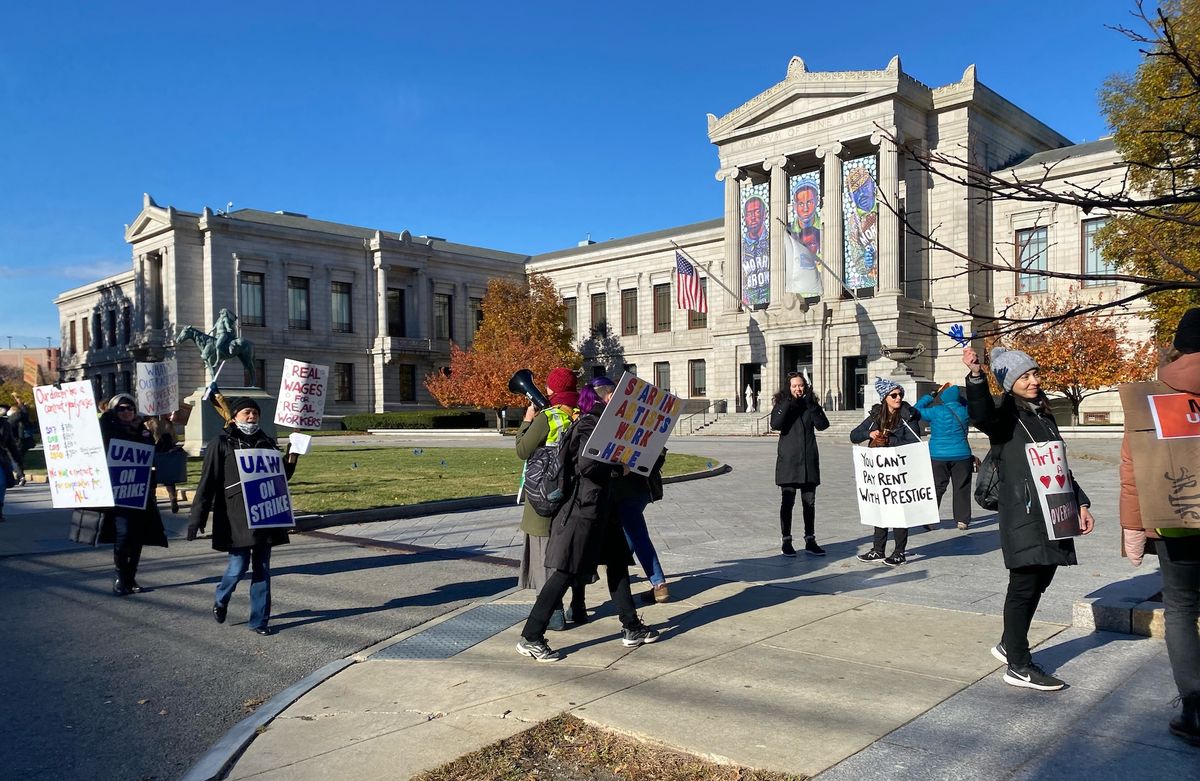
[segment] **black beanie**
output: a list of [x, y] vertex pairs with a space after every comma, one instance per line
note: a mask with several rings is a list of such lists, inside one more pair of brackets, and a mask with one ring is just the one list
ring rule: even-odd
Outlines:
[[257, 402], [253, 398], [242, 396], [234, 400], [231, 406], [232, 414], [236, 415], [241, 409], [252, 409], [261, 414], [261, 410]]
[[1185, 313], [1179, 322], [1173, 342], [1173, 346], [1181, 352], [1186, 353], [1200, 352], [1200, 306], [1189, 310]]

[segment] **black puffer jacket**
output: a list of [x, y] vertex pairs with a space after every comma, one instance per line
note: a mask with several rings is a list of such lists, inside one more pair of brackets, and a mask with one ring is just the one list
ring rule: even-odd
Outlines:
[[[126, 508], [106, 508], [103, 512], [98, 543], [112, 543], [116, 541], [116, 518], [118, 514], [130, 521], [130, 532], [144, 545], [167, 547], [168, 543], [156, 499], [157, 478], [152, 469], [146, 508], [141, 510]], [[115, 439], [153, 445], [153, 435], [139, 418], [131, 427], [122, 425], [114, 410], [108, 410], [100, 416], [100, 428], [106, 451], [111, 440]]]
[[[992, 396], [985, 377], [973, 378], [969, 374], [966, 383], [969, 414], [972, 424], [988, 435], [992, 446], [999, 448], [1000, 497], [998, 510], [1001, 545], [1006, 568], [1040, 565], [1072, 565], [1078, 563], [1072, 539], [1051, 540], [1047, 532], [1038, 497], [1025, 453], [1025, 446], [1032, 441], [1062, 440], [1054, 418], [1041, 408], [1018, 402], [1011, 393], [1005, 393], [999, 405]], [[1077, 499], [1081, 506], [1091, 503], [1072, 475]]]
[[[921, 441], [917, 433], [921, 414], [907, 402], [902, 402], [897, 423], [893, 429], [886, 432], [888, 436], [887, 446], [894, 447], [915, 443]], [[855, 444], [860, 444], [869, 440], [871, 430], [881, 430], [880, 420], [882, 409], [882, 404], [876, 404], [871, 409], [866, 419], [857, 426], [850, 434], [850, 441]]]
[[584, 457], [582, 451], [604, 409], [603, 405], [597, 404], [592, 411], [581, 416], [570, 430], [564, 455], [575, 474], [571, 496], [553, 519], [546, 551], [545, 563], [546, 567], [586, 577], [600, 564], [632, 564], [632, 558], [616, 513], [612, 493], [614, 483], [623, 473], [622, 467]]
[[802, 398], [796, 399], [790, 393], [774, 405], [770, 417], [770, 427], [780, 433], [777, 449], [775, 480], [776, 485], [820, 484], [820, 473], [819, 456], [815, 432], [829, 428], [828, 418], [809, 390]]
[[[220, 551], [251, 547], [257, 543], [268, 542], [272, 545], [286, 544], [291, 540], [286, 528], [250, 529], [236, 461], [233, 455], [236, 450], [264, 448], [278, 450], [277, 443], [261, 429], [252, 435], [243, 435], [232, 422], [207, 445], [201, 475], [192, 505], [189, 521], [189, 530], [202, 531], [206, 526], [211, 512], [213, 522], [212, 547]], [[295, 469], [295, 464], [284, 460], [285, 475], [290, 479]]]

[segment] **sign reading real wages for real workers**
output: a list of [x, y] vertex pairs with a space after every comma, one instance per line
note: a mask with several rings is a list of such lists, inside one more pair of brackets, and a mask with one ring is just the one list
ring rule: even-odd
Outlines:
[[117, 439], [111, 439], [107, 448], [107, 461], [113, 496], [113, 506], [132, 509], [146, 509], [154, 457], [154, 445]]
[[675, 425], [682, 403], [677, 397], [625, 371], [616, 387], [583, 451], [584, 456], [593, 460], [623, 464], [632, 471], [645, 475], [650, 473]]
[[285, 359], [274, 420], [275, 425], [296, 429], [321, 429], [329, 371], [327, 366], [306, 363]]
[[284, 465], [284, 457], [279, 451], [268, 448], [255, 449], [242, 449], [234, 451], [244, 499], [248, 524], [251, 529], [282, 527], [293, 527], [295, 523]]
[[939, 523], [939, 513], [929, 452], [927, 443], [919, 442], [903, 446], [871, 448], [855, 446], [852, 453], [861, 523], [869, 526], [895, 528], [909, 528], [925, 524]]

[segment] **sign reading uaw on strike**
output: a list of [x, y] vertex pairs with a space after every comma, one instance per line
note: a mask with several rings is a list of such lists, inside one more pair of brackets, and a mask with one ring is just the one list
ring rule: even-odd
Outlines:
[[585, 456], [594, 460], [624, 464], [632, 471], [645, 475], [650, 473], [676, 422], [682, 405], [677, 397], [625, 371], [618, 382], [615, 390], [583, 450]]
[[859, 502], [860, 519], [864, 525], [893, 528], [906, 528], [939, 522], [939, 513], [929, 452], [927, 443], [919, 442], [902, 446], [873, 448], [854, 446], [852, 455]]
[[295, 524], [282, 454], [273, 448], [235, 450], [236, 461], [240, 479], [248, 524], [251, 529], [278, 527], [291, 527]]
[[112, 490], [114, 506], [135, 509], [146, 509], [154, 456], [154, 445], [117, 439], [111, 439], [107, 449], [107, 461]]
[[274, 420], [275, 425], [298, 429], [321, 429], [329, 372], [327, 366], [298, 362], [285, 358], [283, 371]]

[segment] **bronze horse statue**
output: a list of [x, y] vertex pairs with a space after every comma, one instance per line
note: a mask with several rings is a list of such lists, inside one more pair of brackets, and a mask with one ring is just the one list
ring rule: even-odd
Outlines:
[[250, 386], [256, 386], [257, 380], [253, 358], [253, 343], [234, 335], [231, 322], [236, 318], [228, 310], [222, 309], [215, 327], [216, 335], [211, 335], [191, 325], [182, 325], [176, 338], [177, 344], [190, 340], [196, 345], [209, 372], [210, 380], [215, 381], [220, 365], [226, 360], [234, 358], [239, 359], [248, 377]]

